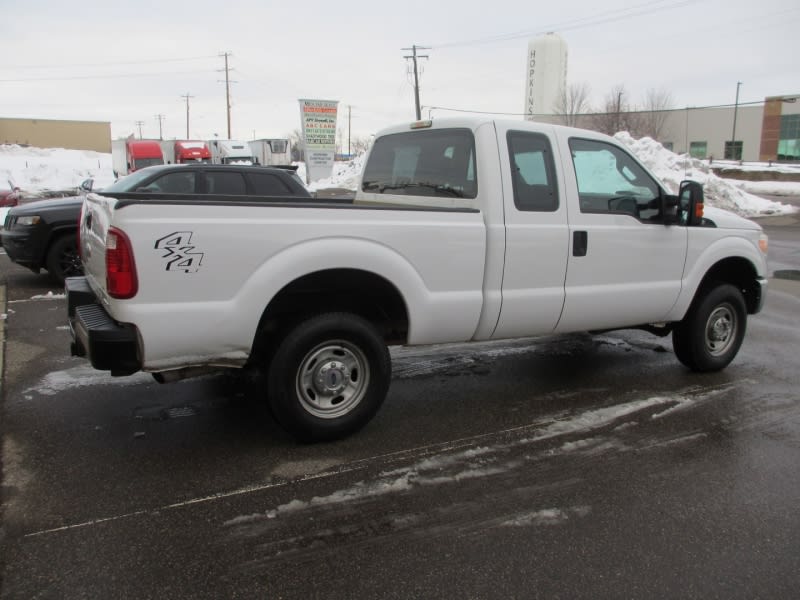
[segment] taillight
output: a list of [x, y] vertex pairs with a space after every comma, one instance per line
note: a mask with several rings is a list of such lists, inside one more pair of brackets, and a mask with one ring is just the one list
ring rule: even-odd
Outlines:
[[129, 239], [123, 231], [113, 227], [108, 230], [106, 237], [106, 289], [109, 296], [119, 299], [126, 299], [134, 297], [138, 290], [138, 283], [132, 247]]

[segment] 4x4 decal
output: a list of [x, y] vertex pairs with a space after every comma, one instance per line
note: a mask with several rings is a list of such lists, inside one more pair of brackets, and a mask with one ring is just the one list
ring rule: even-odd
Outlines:
[[191, 244], [192, 232], [175, 232], [156, 240], [154, 248], [164, 252], [162, 258], [167, 259], [165, 271], [181, 271], [185, 273], [190, 273], [197, 272], [202, 264], [204, 253], [195, 251], [195, 246]]

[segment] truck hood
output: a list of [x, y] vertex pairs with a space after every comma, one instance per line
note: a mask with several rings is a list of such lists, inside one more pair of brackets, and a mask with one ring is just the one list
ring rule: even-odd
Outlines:
[[713, 207], [706, 205], [704, 209], [704, 217], [709, 220], [714, 222], [717, 227], [729, 229], [740, 229], [757, 231], [761, 231], [762, 227], [753, 221], [742, 217], [726, 210]]
[[60, 209], [71, 206], [80, 206], [83, 201], [83, 196], [72, 196], [72, 197], [45, 199], [25, 203], [12, 208], [10, 212], [16, 215], [36, 214], [43, 211]]

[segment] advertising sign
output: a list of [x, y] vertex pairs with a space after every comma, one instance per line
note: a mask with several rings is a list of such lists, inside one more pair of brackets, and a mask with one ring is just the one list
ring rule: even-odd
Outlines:
[[338, 101], [307, 99], [299, 99], [303, 137], [305, 149], [306, 175], [307, 183], [330, 177], [333, 170], [335, 151], [336, 127]]

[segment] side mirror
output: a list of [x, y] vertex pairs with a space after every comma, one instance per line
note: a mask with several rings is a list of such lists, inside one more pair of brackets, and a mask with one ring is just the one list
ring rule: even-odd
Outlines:
[[92, 178], [91, 178], [84, 180], [80, 185], [80, 190], [84, 192], [84, 193], [88, 193], [92, 191], [94, 182]]
[[686, 180], [681, 182], [678, 195], [679, 203], [678, 210], [679, 222], [688, 226], [696, 226], [700, 224], [703, 218], [704, 208], [704, 195], [702, 185], [694, 181]]
[[672, 225], [679, 224], [681, 221], [678, 208], [679, 206], [679, 197], [675, 195], [661, 195], [661, 213], [664, 225]]

